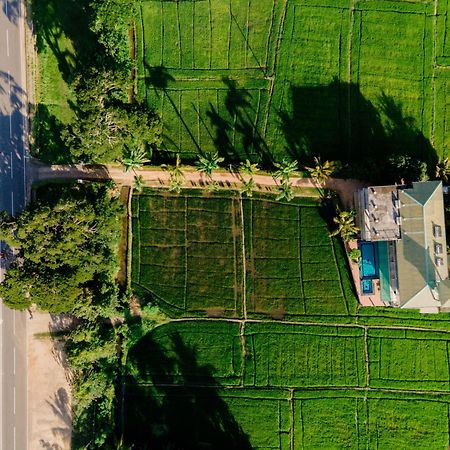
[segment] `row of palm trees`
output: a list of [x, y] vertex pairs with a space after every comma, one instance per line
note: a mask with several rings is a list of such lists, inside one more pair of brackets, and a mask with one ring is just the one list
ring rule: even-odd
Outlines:
[[[276, 169], [272, 175], [275, 180], [279, 180], [278, 192], [277, 199], [290, 201], [294, 196], [293, 188], [291, 180], [291, 176], [299, 171], [298, 162], [284, 159], [279, 163], [274, 163]], [[220, 168], [220, 164], [224, 162], [224, 158], [219, 156], [218, 152], [200, 154], [196, 165], [199, 172], [205, 175], [208, 182], [207, 187], [213, 190], [218, 187], [217, 182], [213, 180], [213, 172]], [[341, 166], [338, 162], [326, 161], [322, 163], [319, 157], [315, 157], [313, 167], [303, 167], [310, 175], [318, 187], [323, 187], [325, 183], [336, 171]], [[247, 160], [240, 164], [239, 168], [242, 184], [241, 193], [251, 197], [255, 188], [255, 183], [254, 176], [258, 173], [260, 169], [257, 164]], [[179, 155], [177, 155], [175, 165], [162, 164], [161, 168], [169, 173], [170, 178], [168, 190], [179, 193], [184, 185], [185, 178], [181, 165], [181, 160]], [[125, 156], [122, 160], [125, 172], [137, 170], [150, 161], [147, 156], [145, 149], [141, 148], [132, 148]], [[134, 187], [136, 191], [141, 191], [145, 185], [142, 176], [136, 175], [134, 181]]]
[[[273, 178], [280, 181], [278, 194], [276, 200], [282, 200], [291, 201], [294, 196], [291, 180], [291, 176], [299, 171], [298, 162], [284, 159], [281, 163], [275, 163], [276, 170], [272, 174]], [[359, 230], [355, 223], [355, 211], [343, 211], [337, 208], [337, 213], [333, 220], [336, 225], [336, 229], [329, 236], [340, 235], [343, 240], [347, 242], [355, 237]], [[320, 157], [315, 157], [313, 166], [304, 168], [319, 187], [323, 187], [328, 179], [340, 168], [339, 162], [326, 161], [322, 162]], [[198, 171], [206, 176], [209, 188], [216, 189], [218, 184], [213, 179], [213, 172], [219, 168], [224, 159], [216, 153], [201, 154], [196, 164]], [[242, 183], [241, 192], [251, 198], [255, 187], [254, 177], [260, 170], [258, 165], [247, 160], [239, 165], [239, 171]], [[185, 183], [185, 176], [181, 164], [180, 156], [178, 154], [174, 165], [162, 164], [161, 168], [169, 173], [169, 191], [180, 193]], [[122, 162], [126, 171], [139, 169], [149, 161], [144, 151], [133, 149]], [[145, 183], [142, 175], [134, 175], [134, 191], [142, 192]], [[450, 164], [445, 163], [441, 168], [442, 174], [450, 175]]]

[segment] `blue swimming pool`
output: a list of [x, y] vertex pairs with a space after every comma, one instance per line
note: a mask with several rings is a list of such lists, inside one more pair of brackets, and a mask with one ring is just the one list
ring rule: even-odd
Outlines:
[[361, 256], [360, 269], [362, 279], [369, 279], [378, 278], [378, 257], [377, 244], [372, 242], [360, 242], [359, 247], [361, 252]]
[[361, 289], [363, 294], [365, 295], [369, 294], [373, 294], [374, 290], [373, 289], [373, 281], [370, 279], [366, 279], [361, 281]]

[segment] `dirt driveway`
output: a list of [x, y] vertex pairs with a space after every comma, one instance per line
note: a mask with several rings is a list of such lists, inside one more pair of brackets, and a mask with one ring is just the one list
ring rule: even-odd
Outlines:
[[66, 376], [64, 355], [61, 350], [61, 341], [50, 339], [49, 330], [64, 326], [64, 322], [45, 313], [33, 313], [33, 319], [28, 321], [27, 333], [28, 345], [28, 422], [29, 450], [47, 449], [56, 450], [69, 450], [70, 446], [72, 429], [71, 424], [72, 419], [71, 414], [70, 386]]

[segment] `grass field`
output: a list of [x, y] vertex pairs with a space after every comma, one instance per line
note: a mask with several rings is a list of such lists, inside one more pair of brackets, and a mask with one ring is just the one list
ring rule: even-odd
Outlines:
[[71, 162], [62, 135], [63, 128], [75, 120], [76, 102], [75, 94], [69, 85], [74, 79], [77, 69], [85, 64], [86, 55], [92, 54], [92, 48], [96, 45], [88, 26], [88, 18], [84, 11], [87, 6], [87, 0], [82, 0], [75, 2], [52, 0], [32, 0], [31, 7], [36, 36], [37, 66], [37, 72], [35, 81], [35, 91], [36, 117], [34, 121], [35, 129], [35, 135], [34, 155], [47, 162], [60, 163]]
[[[445, 449], [449, 444], [448, 428], [450, 395], [448, 361], [438, 353], [438, 348], [447, 346], [450, 333], [370, 327], [366, 330], [363, 326], [304, 325], [256, 321], [242, 326], [237, 322], [222, 320], [188, 320], [163, 325], [147, 335], [130, 351], [125, 396], [125, 436], [133, 436], [133, 442], [153, 443], [156, 448], [164, 448], [160, 440], [165, 436], [165, 445], [178, 439], [182, 429], [186, 448], [194, 448], [200, 436], [216, 448], [251, 449], [340, 449], [345, 448], [394, 449]], [[397, 346], [381, 352], [386, 356], [380, 356], [380, 339], [398, 340]], [[383, 358], [392, 360], [391, 371], [379, 372], [378, 361], [384, 362]], [[165, 431], [159, 434], [144, 425], [149, 422]], [[418, 355], [410, 357], [415, 346]], [[435, 350], [425, 348], [430, 342]], [[443, 382], [436, 385], [436, 378]], [[392, 379], [399, 381], [392, 386]]]
[[352, 290], [345, 259], [339, 242], [330, 238], [328, 229], [315, 200], [311, 198], [298, 198], [290, 204], [277, 203], [270, 197], [265, 198], [243, 199], [235, 193], [212, 194], [206, 198], [199, 192], [185, 191], [181, 196], [147, 190], [144, 194], [133, 197], [133, 254], [132, 281], [135, 288], [143, 295], [153, 296], [161, 307], [173, 315], [205, 314], [234, 317], [272, 315], [279, 317], [314, 314], [323, 315], [347, 315], [355, 312], [356, 299]]
[[[222, 0], [171, 2], [154, 0], [140, 3], [137, 20], [138, 42], [137, 56], [139, 96], [161, 112], [165, 128], [165, 149], [183, 154], [185, 158], [193, 158], [200, 150], [209, 151], [216, 149], [231, 159], [254, 158], [263, 160], [280, 159], [287, 154], [305, 160], [304, 144], [324, 156], [352, 161], [361, 159], [360, 148], [365, 148], [364, 157], [383, 158], [398, 151], [430, 161], [449, 150], [448, 129], [448, 68], [450, 64], [450, 47], [448, 14], [449, 0], [423, 1], [379, 0], [374, 1], [328, 0], [262, 0], [258, 2], [243, 0]], [[438, 15], [434, 16], [435, 3]]]

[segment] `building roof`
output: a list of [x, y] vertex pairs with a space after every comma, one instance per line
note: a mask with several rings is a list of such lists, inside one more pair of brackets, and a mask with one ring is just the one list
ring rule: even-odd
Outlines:
[[389, 186], [383, 186], [371, 187], [360, 190], [357, 197], [355, 199], [357, 204], [358, 222], [361, 232], [361, 239], [371, 241], [378, 241], [395, 240], [400, 238], [399, 204], [398, 200], [397, 187], [393, 185]]
[[[413, 183], [412, 188], [404, 189], [399, 189], [401, 224], [401, 239], [396, 244], [399, 290], [400, 306], [418, 308], [435, 307], [439, 298], [437, 284], [442, 280], [448, 278], [448, 268], [446, 255], [436, 254], [436, 244], [441, 244], [441, 248], [446, 249], [445, 228], [442, 185], [440, 181], [425, 182]], [[435, 225], [440, 227], [440, 236], [435, 236]], [[437, 265], [437, 258], [441, 258], [442, 265]]]
[[433, 196], [433, 195], [440, 186], [442, 190], [442, 185], [441, 181], [429, 181], [425, 182], [412, 182], [413, 188], [403, 189], [402, 192], [406, 194], [411, 198], [415, 200], [418, 204], [424, 206]]

